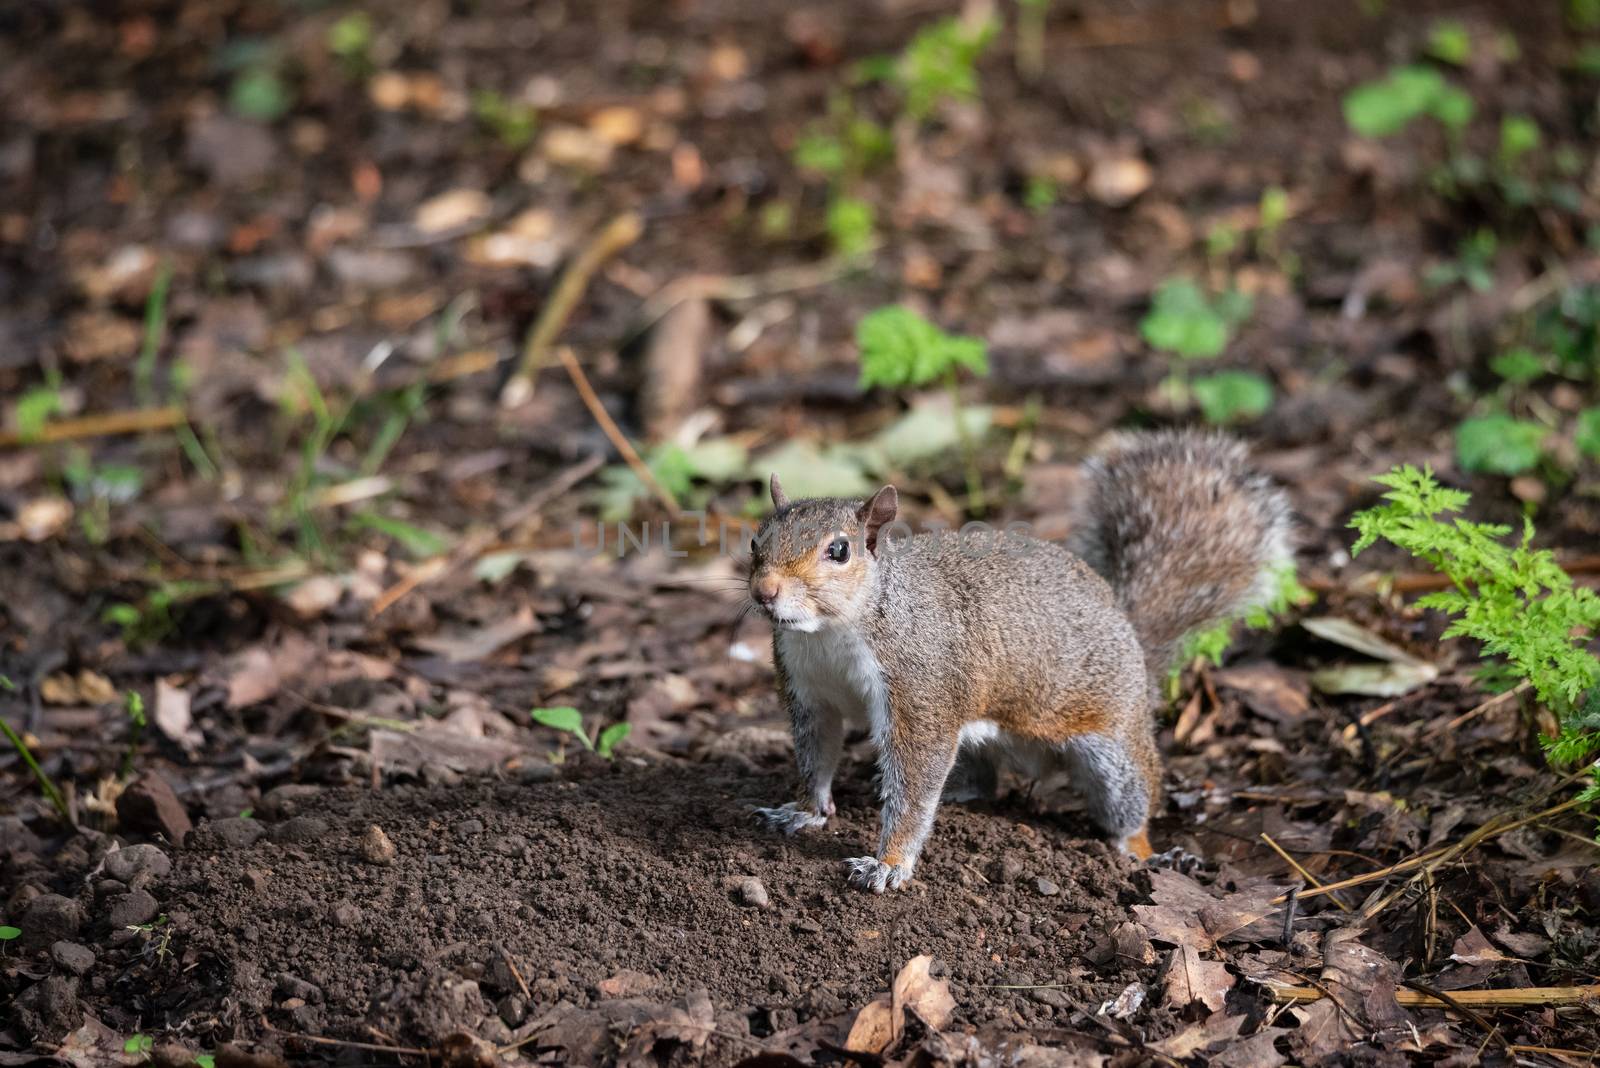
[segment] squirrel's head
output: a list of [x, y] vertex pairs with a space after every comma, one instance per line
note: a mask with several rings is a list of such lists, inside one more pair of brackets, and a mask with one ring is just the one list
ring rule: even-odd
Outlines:
[[887, 485], [865, 500], [829, 498], [789, 501], [774, 474], [770, 485], [775, 511], [760, 527], [752, 544], [749, 590], [752, 601], [777, 628], [811, 633], [833, 624], [853, 622], [863, 607], [876, 576], [882, 528], [893, 521], [897, 512], [897, 492]]

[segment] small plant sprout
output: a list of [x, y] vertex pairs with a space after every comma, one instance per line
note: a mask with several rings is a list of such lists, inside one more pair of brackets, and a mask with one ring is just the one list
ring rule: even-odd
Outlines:
[[1549, 432], [1545, 424], [1516, 418], [1503, 412], [1463, 420], [1456, 429], [1455, 438], [1457, 460], [1465, 471], [1513, 476], [1529, 471], [1536, 467], [1544, 456], [1544, 442]]
[[1455, 260], [1436, 265], [1429, 270], [1426, 277], [1428, 284], [1436, 288], [1461, 283], [1478, 292], [1486, 292], [1493, 288], [1495, 259], [1498, 251], [1498, 237], [1489, 228], [1480, 228], [1461, 243]]
[[20, 929], [14, 926], [6, 925], [0, 925], [0, 943], [10, 942], [19, 938], [22, 933]]
[[981, 377], [988, 374], [987, 354], [983, 342], [975, 338], [948, 334], [910, 309], [902, 306], [890, 306], [877, 309], [860, 320], [856, 332], [861, 368], [859, 387], [864, 390], [877, 386], [893, 389], [918, 388], [941, 381], [950, 395], [959, 441], [964, 455], [970, 509], [980, 515], [986, 508], [976, 449], [959, 397], [959, 373], [962, 367]]
[[1163, 283], [1153, 297], [1151, 309], [1140, 322], [1141, 334], [1153, 347], [1176, 357], [1169, 375], [1160, 389], [1175, 407], [1199, 406], [1204, 419], [1222, 425], [1258, 417], [1271, 408], [1274, 393], [1270, 382], [1254, 372], [1228, 371], [1191, 378], [1188, 367], [1191, 362], [1214, 359], [1224, 351], [1235, 329], [1250, 313], [1251, 301], [1242, 294], [1230, 292], [1211, 299], [1192, 280], [1176, 277]]
[[140, 1033], [135, 1033], [123, 1042], [123, 1052], [136, 1055], [148, 1055], [154, 1047], [154, 1040], [152, 1036]]
[[[1485, 666], [1484, 677], [1525, 679], [1539, 701], [1555, 714], [1560, 731], [1543, 741], [1551, 760], [1562, 767], [1590, 763], [1600, 748], [1600, 661], [1585, 647], [1600, 629], [1600, 594], [1575, 585], [1549, 550], [1532, 548], [1534, 526], [1525, 519], [1521, 538], [1508, 542], [1509, 527], [1454, 518], [1470, 500], [1468, 493], [1440, 486], [1429, 471], [1403, 466], [1378, 477], [1387, 503], [1356, 514], [1350, 523], [1360, 535], [1351, 552], [1356, 555], [1382, 539], [1429, 563], [1450, 580], [1451, 588], [1422, 597], [1417, 604], [1446, 613], [1453, 621], [1443, 636], [1466, 636], [1481, 642], [1484, 656], [1504, 659]], [[1583, 794], [1588, 801], [1600, 798], [1600, 781], [1593, 781]]]
[[826, 226], [834, 252], [841, 257], [854, 258], [862, 256], [871, 250], [875, 243], [875, 210], [869, 201], [853, 196], [835, 196], [829, 203], [826, 216]]
[[1472, 57], [1472, 41], [1469, 31], [1461, 22], [1451, 19], [1443, 19], [1434, 23], [1429, 32], [1426, 51], [1431, 58], [1459, 67], [1468, 66]]
[[1383, 78], [1360, 85], [1346, 94], [1343, 100], [1344, 117], [1351, 129], [1362, 136], [1380, 138], [1399, 133], [1417, 119], [1428, 117], [1440, 123], [1453, 138], [1457, 138], [1471, 120], [1475, 110], [1473, 98], [1463, 90], [1450, 84], [1439, 71], [1427, 66], [1410, 66], [1395, 69]]
[[917, 32], [894, 67], [893, 80], [904, 93], [907, 117], [920, 123], [947, 102], [974, 100], [979, 96], [979, 86], [976, 62], [996, 34], [995, 22], [988, 18], [975, 26], [953, 16], [938, 21]]
[[[8, 722], [0, 717], [0, 733], [4, 735], [35, 778], [42, 793], [64, 822], [70, 825], [74, 823], [69, 807], [59, 788], [38, 763], [26, 741]], [[5, 679], [7, 689], [14, 688], [9, 679]]]
[[615, 749], [631, 732], [631, 725], [625, 722], [615, 723], [599, 731], [592, 741], [583, 726], [582, 715], [576, 707], [566, 706], [533, 708], [530, 712], [531, 718], [537, 723], [574, 736], [587, 750], [607, 760], [611, 759]]
[[1600, 407], [1592, 407], [1581, 411], [1576, 422], [1575, 437], [1575, 444], [1581, 454], [1591, 459], [1600, 460]]

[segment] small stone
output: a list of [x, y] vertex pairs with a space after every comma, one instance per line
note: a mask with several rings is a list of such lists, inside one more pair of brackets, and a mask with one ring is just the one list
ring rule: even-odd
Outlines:
[[1088, 177], [1087, 190], [1096, 201], [1115, 207], [1127, 204], [1144, 192], [1152, 184], [1154, 173], [1149, 164], [1135, 156], [1109, 158], [1096, 162]]
[[160, 880], [170, 873], [172, 865], [167, 855], [156, 846], [148, 844], [135, 844], [117, 850], [106, 855], [104, 862], [105, 873], [112, 878], [129, 885], [141, 874], [151, 880]]
[[299, 999], [302, 1004], [320, 1004], [323, 1000], [323, 991], [317, 986], [290, 973], [285, 972], [276, 975], [276, 986], [278, 993], [287, 999]]
[[13, 1003], [14, 1018], [21, 1027], [23, 1034], [33, 1037], [35, 1041], [53, 1045], [62, 1041], [67, 1035], [82, 1025], [83, 1019], [82, 1009], [74, 991], [75, 981], [62, 976], [52, 975], [29, 987], [16, 997]]
[[378, 825], [370, 825], [362, 837], [360, 843], [360, 854], [365, 861], [372, 864], [386, 866], [393, 864], [398, 854], [397, 848]]
[[308, 803], [321, 795], [323, 789], [318, 785], [290, 783], [275, 787], [264, 794], [257, 808], [257, 812], [261, 817], [271, 820], [284, 820], [302, 814]]
[[465, 819], [456, 823], [452, 829], [456, 837], [465, 838], [481, 834], [485, 828], [481, 820], [475, 819]]
[[204, 823], [194, 831], [189, 847], [195, 849], [220, 851], [247, 848], [261, 839], [266, 833], [266, 828], [260, 821], [243, 817], [227, 817]]
[[69, 939], [77, 935], [84, 922], [83, 911], [77, 902], [59, 895], [46, 893], [35, 897], [22, 913], [20, 922], [22, 947], [26, 949], [42, 948], [62, 939]]
[[1031, 999], [1037, 1002], [1059, 1009], [1072, 1008], [1072, 1002], [1062, 990], [1051, 987], [1035, 987], [1028, 992]]
[[118, 816], [124, 829], [138, 833], [159, 834], [174, 845], [180, 845], [193, 826], [189, 815], [169, 783], [155, 772], [147, 772], [133, 781], [118, 798], [116, 806]]
[[1024, 866], [1019, 858], [1011, 854], [1006, 854], [999, 861], [995, 869], [999, 882], [1010, 883], [1017, 881], [1023, 874]]
[[342, 902], [334, 907], [332, 915], [336, 925], [347, 928], [355, 926], [361, 922], [362, 912], [358, 907], [349, 902]]
[[499, 1001], [497, 1008], [497, 1012], [501, 1020], [506, 1026], [514, 1028], [520, 1025], [526, 1016], [527, 1004], [525, 999], [519, 994], [508, 994]]
[[737, 890], [738, 897], [741, 903], [747, 906], [759, 908], [765, 908], [771, 903], [768, 893], [761, 880], [755, 877], [746, 877], [739, 882]]
[[423, 202], [416, 210], [414, 224], [420, 232], [434, 234], [458, 229], [479, 223], [491, 214], [493, 205], [488, 195], [480, 189], [458, 188], [437, 195]]
[[327, 837], [330, 828], [326, 821], [313, 816], [296, 816], [272, 828], [270, 835], [272, 842], [291, 844], [311, 844], [323, 841]]
[[821, 924], [816, 921], [806, 917], [802, 917], [793, 921], [791, 927], [795, 932], [805, 934], [819, 934], [822, 930]]
[[1059, 888], [1057, 884], [1049, 878], [1044, 877], [1040, 877], [1034, 880], [1037, 892], [1044, 896], [1056, 896], [1059, 892]]
[[159, 910], [158, 902], [151, 894], [143, 890], [134, 890], [113, 900], [110, 905], [109, 914], [110, 924], [114, 930], [147, 923], [155, 918]]
[[89, 971], [94, 965], [96, 958], [94, 952], [79, 943], [62, 940], [51, 944], [50, 955], [55, 964], [73, 975], [80, 976]]

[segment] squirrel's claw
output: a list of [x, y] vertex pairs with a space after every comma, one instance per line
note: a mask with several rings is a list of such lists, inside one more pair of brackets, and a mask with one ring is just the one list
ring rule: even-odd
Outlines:
[[755, 815], [762, 824], [769, 829], [777, 830], [789, 835], [793, 835], [805, 829], [822, 827], [826, 825], [828, 816], [801, 806], [798, 802], [791, 802], [781, 806], [755, 808]]
[[898, 889], [911, 878], [911, 868], [906, 865], [890, 865], [872, 856], [848, 858], [845, 862], [849, 869], [848, 880], [852, 887], [880, 894], [888, 890]]

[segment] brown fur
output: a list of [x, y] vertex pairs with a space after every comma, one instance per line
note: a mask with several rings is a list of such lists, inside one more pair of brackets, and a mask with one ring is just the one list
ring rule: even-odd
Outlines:
[[[804, 789], [800, 801], [762, 812], [770, 824], [791, 831], [826, 822], [846, 716], [863, 713], [879, 747], [884, 800], [883, 829], [876, 855], [851, 861], [853, 883], [876, 891], [901, 885], [911, 874], [967, 729], [973, 746], [995, 745], [1061, 764], [1080, 782], [1094, 818], [1134, 854], [1149, 854], [1144, 822], [1160, 796], [1160, 767], [1150, 709], [1155, 683], [1186, 633], [1238, 611], [1264, 589], [1264, 576], [1287, 550], [1287, 509], [1280, 495], [1244, 467], [1242, 448], [1220, 437], [1180, 433], [1125, 437], [1089, 466], [1094, 493], [1073, 542], [1083, 558], [1047, 543], [1020, 538], [980, 556], [950, 537], [918, 536], [906, 544], [879, 544], [878, 534], [895, 513], [892, 487], [865, 501], [787, 499], [774, 478], [775, 513], [758, 533], [751, 574], [752, 594], [774, 622], [779, 691], [792, 720]], [[849, 557], [841, 564], [826, 554], [836, 536], [850, 537]]]

